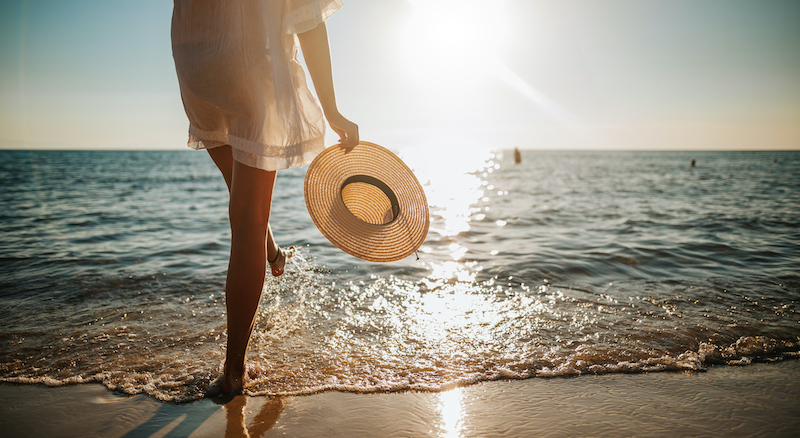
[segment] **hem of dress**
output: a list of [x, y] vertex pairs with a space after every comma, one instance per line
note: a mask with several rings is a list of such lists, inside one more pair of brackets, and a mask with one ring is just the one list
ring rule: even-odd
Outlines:
[[211, 149], [225, 145], [231, 145], [233, 159], [248, 166], [269, 171], [283, 170], [294, 167], [301, 167], [311, 163], [315, 157], [325, 149], [324, 135], [287, 146], [276, 146], [259, 144], [225, 133], [203, 131], [190, 125], [188, 147], [196, 150]]

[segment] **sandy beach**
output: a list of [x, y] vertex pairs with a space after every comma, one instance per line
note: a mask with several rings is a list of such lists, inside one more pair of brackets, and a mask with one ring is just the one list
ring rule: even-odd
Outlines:
[[547, 436], [795, 436], [800, 424], [800, 361], [790, 361], [741, 367], [717, 366], [700, 373], [679, 373], [619, 374], [581, 377], [488, 382], [438, 393], [355, 394], [334, 392], [300, 397], [273, 398], [240, 396], [222, 405], [207, 400], [179, 405], [162, 403], [143, 395], [129, 396], [113, 393], [96, 384], [50, 388], [36, 385], [0, 385], [0, 430], [8, 437], [189, 437], [324, 436], [328, 437], [387, 436], [507, 436], [512, 437]]

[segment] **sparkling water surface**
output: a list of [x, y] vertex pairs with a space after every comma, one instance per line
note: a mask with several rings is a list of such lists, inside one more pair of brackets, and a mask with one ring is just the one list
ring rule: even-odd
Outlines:
[[[250, 350], [247, 394], [304, 394], [328, 390], [360, 392], [443, 389], [486, 380], [677, 370], [701, 370], [713, 365], [737, 365], [799, 357], [800, 335], [800, 152], [625, 152], [523, 151], [521, 164], [514, 164], [512, 152], [466, 147], [462, 150], [403, 149], [399, 153], [424, 185], [431, 210], [431, 230], [418, 256], [385, 265], [361, 261], [334, 248], [313, 225], [302, 198], [304, 168], [278, 173], [271, 223], [279, 243], [300, 249], [282, 278], [267, 278]], [[0, 381], [54, 385], [96, 381], [122, 393], [146, 393], [166, 402], [198, 399], [220, 373], [225, 343], [224, 283], [230, 242], [225, 184], [207, 154], [199, 152], [0, 151]]]

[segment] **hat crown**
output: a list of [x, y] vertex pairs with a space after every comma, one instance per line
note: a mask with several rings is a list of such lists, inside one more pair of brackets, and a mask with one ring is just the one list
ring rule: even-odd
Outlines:
[[305, 198], [309, 213], [316, 226], [329, 241], [346, 252], [364, 260], [381, 262], [398, 260], [415, 252], [423, 243], [429, 229], [429, 215], [427, 202], [422, 187], [410, 169], [394, 154], [381, 146], [367, 142], [361, 142], [353, 148], [334, 146], [326, 149], [316, 157], [307, 170], [304, 187]]
[[359, 219], [370, 224], [379, 225], [387, 224], [393, 221], [399, 213], [399, 206], [396, 196], [386, 184], [375, 178], [365, 175], [354, 175], [346, 179], [341, 188], [342, 200], [349, 211]]

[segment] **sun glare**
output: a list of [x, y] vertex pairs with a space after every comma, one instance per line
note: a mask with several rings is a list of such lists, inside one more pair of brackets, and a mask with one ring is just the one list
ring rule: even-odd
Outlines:
[[411, 73], [429, 81], [445, 80], [459, 82], [463, 80], [474, 80], [489, 72], [492, 63], [498, 59], [505, 42], [505, 1], [481, 2], [473, 0], [408, 0], [414, 10], [401, 35], [400, 43], [402, 56]]
[[418, 86], [426, 90], [428, 98], [432, 100], [459, 100], [467, 104], [485, 99], [478, 90], [487, 83], [498, 81], [504, 83], [563, 125], [574, 125], [578, 123], [577, 118], [565, 108], [508, 67], [503, 58], [504, 52], [510, 43], [510, 29], [509, 8], [506, 0], [496, 0], [491, 2], [472, 0], [406, 0], [413, 6], [413, 11], [400, 34], [399, 49], [408, 77], [413, 78]]

